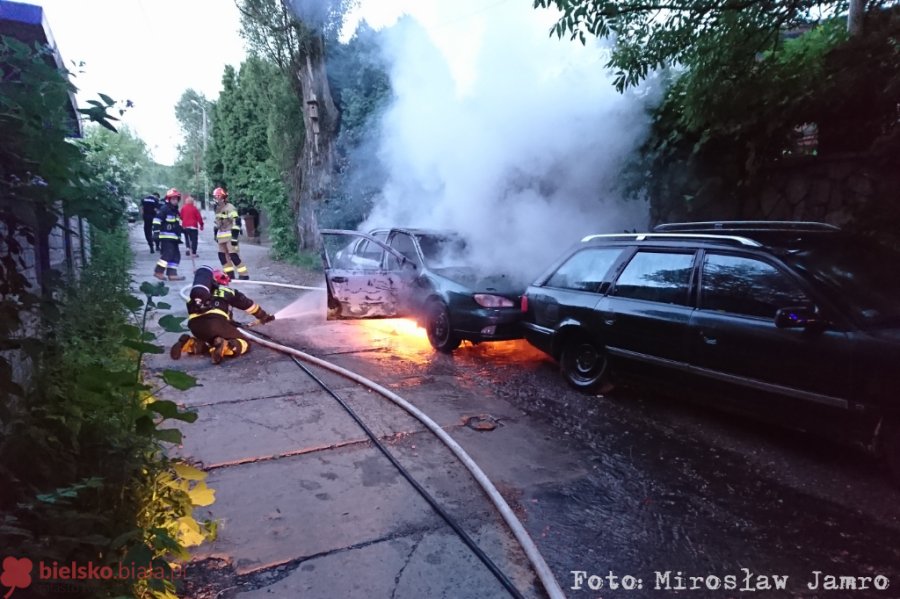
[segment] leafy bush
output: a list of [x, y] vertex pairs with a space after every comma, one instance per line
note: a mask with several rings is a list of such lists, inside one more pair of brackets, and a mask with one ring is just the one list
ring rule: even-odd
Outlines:
[[[0, 544], [19, 555], [47, 563], [91, 562], [98, 565], [136, 564], [171, 571], [173, 561], [187, 557], [186, 547], [198, 544], [215, 533], [212, 523], [197, 523], [192, 516], [193, 506], [212, 503], [212, 494], [203, 481], [205, 474], [185, 464], [167, 459], [162, 450], [162, 442], [180, 442], [180, 431], [160, 426], [167, 420], [195, 421], [196, 413], [180, 411], [172, 402], [155, 400], [154, 386], [143, 382], [142, 357], [147, 353], [162, 353], [146, 326], [152, 310], [166, 306], [153, 298], [168, 292], [163, 286], [145, 286], [145, 301], [128, 295], [129, 250], [124, 232], [95, 232], [93, 261], [75, 285], [57, 302], [58, 311], [51, 321], [32, 388], [0, 418], [4, 434], [0, 443], [0, 478], [7, 482], [0, 503]], [[171, 580], [150, 579], [133, 581], [79, 582], [85, 596], [111, 596], [132, 591], [138, 596], [170, 597], [175, 588]], [[161, 384], [184, 389], [194, 385], [193, 379], [175, 371], [165, 371]], [[160, 322], [169, 329], [180, 329], [180, 320], [166, 315]], [[42, 588], [32, 590], [40, 597]]]
[[[0, 129], [4, 134], [0, 155], [0, 350], [17, 350], [30, 356], [31, 377], [16, 381], [7, 354], [0, 355], [0, 481], [0, 545], [10, 554], [48, 563], [110, 565], [124, 562], [171, 572], [173, 561], [186, 556], [185, 549], [214, 534], [214, 525], [193, 520], [192, 508], [213, 501], [202, 472], [164, 457], [163, 442], [180, 442], [180, 431], [162, 426], [169, 420], [194, 421], [197, 414], [179, 410], [173, 402], [156, 400], [154, 393], [164, 385], [186, 390], [196, 382], [177, 371], [165, 371], [160, 382], [145, 381], [143, 355], [163, 352], [146, 326], [150, 315], [167, 305], [155, 299], [169, 292], [164, 286], [143, 285], [144, 300], [129, 295], [130, 253], [122, 223], [122, 208], [110, 193], [115, 179], [93, 144], [77, 144], [68, 139], [75, 129], [69, 94], [73, 89], [64, 72], [58, 70], [47, 46], [30, 47], [7, 37], [0, 39]], [[62, 280], [60, 273], [51, 273], [36, 290], [24, 273], [31, 246], [45, 243], [38, 234], [71, 216], [86, 218], [90, 227], [92, 260], [76, 280]], [[81, 582], [66, 589], [67, 596], [174, 596], [174, 581], [155, 579]], [[102, 95], [79, 112], [106, 128], [114, 131], [108, 111], [116, 102]], [[56, 589], [33, 584], [29, 596], [58, 596]], [[166, 315], [159, 322], [167, 330], [182, 330], [180, 320]]]

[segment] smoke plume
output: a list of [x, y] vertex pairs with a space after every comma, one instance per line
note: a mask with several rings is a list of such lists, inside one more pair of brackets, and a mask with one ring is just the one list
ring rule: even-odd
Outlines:
[[484, 7], [483, 3], [438, 1], [432, 9], [457, 15], [475, 10], [470, 16], [426, 27], [411, 17], [404, 17], [387, 32], [385, 52], [390, 62], [394, 101], [382, 119], [383, 136], [378, 153], [389, 179], [362, 230], [378, 227], [405, 226], [458, 231], [468, 240], [473, 264], [526, 279], [532, 278], [557, 258], [560, 252], [586, 234], [646, 227], [646, 205], [623, 201], [619, 192], [622, 165], [641, 142], [648, 127], [645, 94], [618, 94], [603, 66], [608, 57], [598, 44], [585, 46], [547, 35], [556, 16], [519, 2]]

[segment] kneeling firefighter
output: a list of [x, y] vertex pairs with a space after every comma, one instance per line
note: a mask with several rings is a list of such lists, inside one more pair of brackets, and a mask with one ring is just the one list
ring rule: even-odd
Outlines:
[[194, 337], [184, 333], [172, 347], [169, 355], [174, 359], [179, 359], [182, 353], [202, 354], [210, 353], [213, 363], [219, 364], [225, 356], [238, 356], [247, 353], [250, 347], [249, 342], [243, 338], [231, 315], [232, 308], [243, 310], [258, 320], [253, 324], [262, 324], [274, 320], [274, 316], [270, 315], [256, 303], [240, 292], [229, 287], [230, 279], [227, 275], [208, 266], [202, 266], [196, 271], [188, 303], [188, 327]]

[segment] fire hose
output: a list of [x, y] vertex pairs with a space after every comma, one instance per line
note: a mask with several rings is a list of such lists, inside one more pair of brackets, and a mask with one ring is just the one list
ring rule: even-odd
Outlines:
[[[555, 577], [532, 539], [518, 518], [495, 486], [477, 464], [454, 439], [426, 414], [398, 395], [378, 384], [356, 373], [296, 349], [252, 333], [244, 327], [242, 333], [244, 337], [258, 344], [288, 355], [318, 382], [324, 386], [315, 376], [299, 363], [298, 359], [343, 376], [381, 395], [403, 409], [418, 420], [436, 436], [457, 458], [467, 469], [494, 505], [522, 548], [550, 599], [565, 599], [565, 595]], [[181, 294], [186, 300], [191, 287], [187, 286], [181, 290]], [[273, 285], [300, 288], [304, 287], [285, 284], [268, 283]], [[515, 596], [520, 596], [514, 588], [510, 592]], [[504, 583], [502, 575], [497, 577]], [[492, 569], [492, 573], [499, 574]]]

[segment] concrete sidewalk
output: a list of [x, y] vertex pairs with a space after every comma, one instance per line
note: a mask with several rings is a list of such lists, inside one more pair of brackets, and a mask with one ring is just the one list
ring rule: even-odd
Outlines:
[[[166, 354], [149, 359], [151, 372], [176, 367], [196, 377], [202, 386], [183, 392], [164, 390], [162, 397], [199, 411], [198, 422], [183, 427], [184, 445], [173, 452], [197, 463], [209, 472], [208, 483], [217, 493], [208, 515], [219, 521], [219, 539], [198, 549], [188, 579], [190, 597], [419, 598], [431, 597], [476, 598], [509, 596], [497, 580], [367, 439], [350, 417], [286, 356], [255, 346], [249, 355], [215, 366], [206, 358], [185, 356], [175, 364]], [[527, 597], [541, 596], [529, 564], [499, 515], [455, 457], [416, 421], [382, 398], [332, 373], [316, 372], [352, 406], [398, 458], [457, 520]], [[532, 484], [583, 472], [577, 457], [559, 452], [545, 436], [518, 422], [523, 414], [504, 402], [461, 388], [453, 376], [436, 371], [429, 379], [411, 379], [405, 368], [383, 369], [375, 359], [368, 375], [409, 395], [478, 459], [488, 462], [495, 481], [520, 479]], [[339, 360], [343, 354], [372, 351], [381, 360], [390, 350], [388, 333], [361, 339], [360, 323], [325, 322], [323, 305], [300, 319], [276, 320], [262, 330], [299, 348]], [[264, 247], [242, 243], [242, 255], [253, 277], [290, 283], [290, 269], [271, 266]], [[272, 313], [295, 301], [301, 292], [248, 285], [243, 291]], [[132, 228], [136, 281], [151, 281], [156, 254], [149, 255], [139, 226]], [[200, 259], [183, 261], [181, 272], [189, 285], [193, 266], [217, 263], [209, 224], [201, 236]], [[465, 417], [486, 413], [505, 425], [488, 434], [464, 427]], [[186, 313], [174, 287], [169, 299], [175, 314]], [[165, 334], [162, 341], [172, 343], [177, 336]], [[323, 304], [311, 296], [313, 306]]]

